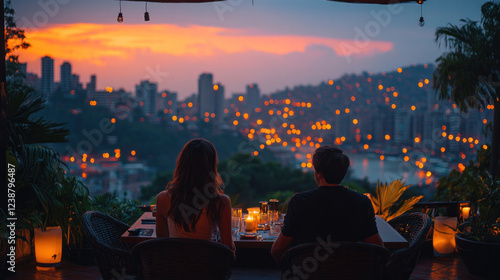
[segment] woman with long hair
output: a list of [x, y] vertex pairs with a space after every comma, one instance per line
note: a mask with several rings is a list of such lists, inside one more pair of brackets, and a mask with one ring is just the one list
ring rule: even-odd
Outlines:
[[220, 242], [235, 251], [231, 230], [231, 202], [228, 196], [224, 195], [222, 189], [222, 180], [217, 171], [217, 164], [218, 160], [216, 150], [212, 143], [204, 139], [193, 139], [186, 144], [177, 158], [177, 163], [172, 182], [168, 183], [166, 190], [159, 193], [157, 197], [156, 228], [157, 237], [187, 238], [211, 240], [214, 232], [218, 229], [220, 236]]

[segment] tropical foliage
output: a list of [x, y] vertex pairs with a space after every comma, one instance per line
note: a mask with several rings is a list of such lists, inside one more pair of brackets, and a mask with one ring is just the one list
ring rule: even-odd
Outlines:
[[471, 240], [486, 242], [500, 243], [500, 182], [496, 182], [487, 171], [482, 171], [478, 172], [466, 172], [463, 176], [467, 184], [474, 186], [468, 196], [468, 199], [471, 203], [471, 213], [475, 213], [471, 217], [462, 223], [458, 228], [462, 236]]
[[462, 112], [472, 109], [476, 110], [481, 109], [486, 110], [488, 105], [494, 105], [494, 115], [492, 139], [492, 149], [490, 165], [490, 172], [494, 177], [499, 176], [500, 138], [500, 47], [500, 4], [493, 2], [487, 2], [481, 7], [482, 17], [480, 23], [469, 19], [463, 20], [461, 26], [451, 25], [436, 29], [436, 42], [443, 43], [449, 50], [437, 59], [438, 66], [434, 73], [434, 82], [433, 87], [437, 90], [440, 99], [453, 100]]
[[123, 200], [119, 198], [115, 195], [110, 193], [106, 193], [94, 196], [91, 202], [91, 208], [105, 213], [121, 221], [130, 225], [134, 223], [141, 215], [142, 213], [138, 206], [138, 202], [133, 200], [123, 199]]
[[[454, 169], [446, 176], [441, 177], [438, 182], [435, 198], [438, 201], [463, 201], [468, 200], [470, 194], [474, 192], [481, 180], [479, 178], [486, 175], [489, 165], [491, 150], [488, 145], [486, 150], [482, 148], [478, 149], [477, 157], [474, 161], [470, 159], [469, 163], [462, 172]], [[474, 181], [474, 178], [478, 179], [479, 181]]]
[[39, 228], [43, 229], [47, 226], [61, 226], [64, 234], [65, 240], [68, 245], [80, 246], [83, 238], [80, 219], [83, 212], [87, 210], [89, 205], [88, 190], [85, 185], [73, 177], [66, 175], [67, 168], [60, 158], [59, 154], [43, 144], [66, 142], [69, 131], [60, 123], [49, 121], [42, 117], [35, 117], [44, 107], [45, 100], [35, 92], [33, 88], [25, 84], [25, 78], [20, 66], [17, 50], [29, 48], [29, 44], [25, 40], [24, 31], [16, 27], [14, 19], [14, 11], [10, 5], [10, 1], [6, 1], [5, 11], [6, 35], [6, 42], [5, 46], [7, 57], [6, 65], [7, 81], [6, 93], [7, 101], [7, 120], [8, 150], [7, 161], [16, 166], [16, 200], [22, 202], [17, 205], [16, 212], [18, 228], [32, 229]]
[[389, 221], [399, 216], [412, 209], [413, 205], [417, 203], [424, 196], [414, 196], [406, 200], [400, 201], [400, 199], [403, 194], [411, 185], [405, 185], [405, 183], [398, 179], [389, 183], [383, 183], [377, 182], [376, 194], [374, 196], [370, 195], [369, 197], [372, 203], [374, 210], [375, 214], [381, 216], [384, 220]]
[[458, 228], [463, 237], [471, 240], [500, 243], [500, 184], [494, 180], [488, 171], [490, 150], [488, 146], [488, 149], [478, 149], [477, 158], [473, 161], [471, 160], [461, 173], [457, 170], [452, 170], [449, 175], [440, 178], [437, 188], [435, 199], [445, 201], [470, 201], [471, 207], [471, 213], [475, 213], [467, 220], [461, 224]]

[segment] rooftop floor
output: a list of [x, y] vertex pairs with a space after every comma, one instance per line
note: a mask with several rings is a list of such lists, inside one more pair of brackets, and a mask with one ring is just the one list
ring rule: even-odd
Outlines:
[[[469, 274], [464, 264], [458, 255], [450, 258], [439, 258], [426, 255], [420, 259], [410, 279], [417, 280], [423, 279], [430, 280], [439, 280], [443, 279], [450, 280], [473, 280], [484, 279]], [[51, 279], [68, 280], [100, 280], [101, 278], [98, 268], [95, 266], [90, 266], [80, 265], [69, 262], [63, 262], [60, 267], [53, 272], [41, 272], [37, 271], [33, 263], [25, 264], [17, 268], [18, 272], [13, 276], [6, 278], [9, 280], [47, 280]], [[280, 279], [280, 270], [271, 268], [243, 268], [235, 267], [232, 271], [232, 280], [243, 280], [264, 279], [262, 280]]]

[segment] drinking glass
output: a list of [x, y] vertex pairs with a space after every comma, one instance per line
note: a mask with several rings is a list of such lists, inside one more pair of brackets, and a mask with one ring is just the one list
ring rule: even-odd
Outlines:
[[232, 215], [233, 217], [237, 217], [242, 218], [242, 208], [232, 208]]
[[232, 233], [233, 237], [237, 237], [240, 231], [241, 222], [241, 218], [239, 217], [234, 217], [233, 215], [232, 220]]

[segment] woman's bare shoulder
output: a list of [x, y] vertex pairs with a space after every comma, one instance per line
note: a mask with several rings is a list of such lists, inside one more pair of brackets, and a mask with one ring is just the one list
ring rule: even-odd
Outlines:
[[170, 191], [167, 189], [168, 190], [161, 191], [157, 196], [157, 200], [161, 199], [159, 200], [168, 199], [166, 198], [170, 199], [171, 195]]
[[231, 201], [230, 197], [225, 194], [221, 194], [219, 195], [220, 201], [221, 203], [225, 205], [229, 205], [229, 206], [231, 205]]

